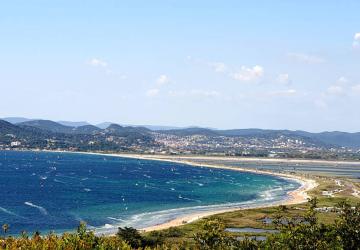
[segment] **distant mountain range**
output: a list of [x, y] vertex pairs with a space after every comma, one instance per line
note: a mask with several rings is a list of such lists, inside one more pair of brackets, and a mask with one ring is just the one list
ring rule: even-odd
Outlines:
[[37, 119], [30, 119], [22, 117], [6, 117], [4, 118], [0, 118], [0, 119], [8, 122], [14, 124], [28, 121], [35, 120]]
[[[121, 124], [119, 125], [125, 126], [140, 127], [144, 127], [154, 131], [159, 130], [164, 130], [181, 129], [181, 127], [170, 126], [154, 125], [137, 125], [125, 124]], [[0, 119], [8, 122], [13, 124], [17, 124], [25, 122], [37, 120], [42, 120], [40, 119], [32, 119], [21, 117], [7, 117], [3, 118], [0, 118]], [[82, 126], [91, 125], [93, 124], [91, 124], [85, 121], [76, 122], [72, 121], [56, 121], [56, 122], [65, 126], [72, 127], [78, 127]], [[113, 122], [105, 122], [97, 124], [93, 125], [95, 126], [101, 129], [105, 129], [106, 128], [112, 124], [116, 124]]]
[[78, 127], [82, 126], [93, 125], [85, 121], [76, 122], [68, 121], [58, 121], [56, 122], [66, 126], [74, 127]]
[[255, 129], [241, 129], [223, 130], [219, 130], [200, 128], [188, 128], [184, 129], [168, 130], [161, 132], [167, 134], [172, 134], [180, 136], [188, 136], [196, 134], [200, 135], [211, 136], [224, 136], [233, 137], [256, 138], [260, 139], [265, 138], [276, 138], [282, 136], [310, 141], [313, 143], [321, 145], [356, 148], [360, 148], [360, 133], [334, 132], [311, 133], [304, 131], [277, 130]]
[[0, 138], [10, 134], [20, 138], [30, 138], [39, 140], [53, 138], [60, 139], [62, 134], [68, 140], [78, 145], [82, 141], [101, 141], [103, 144], [109, 140], [107, 136], [111, 135], [117, 138], [126, 138], [133, 142], [137, 140], [153, 143], [157, 134], [164, 136], [168, 135], [180, 137], [192, 136], [197, 135], [209, 138], [224, 137], [237, 137], [246, 140], [274, 140], [278, 138], [293, 140], [300, 140], [312, 145], [323, 147], [337, 147], [360, 148], [360, 133], [334, 132], [311, 133], [304, 131], [277, 130], [255, 129], [244, 129], [222, 130], [192, 127], [193, 128], [180, 128], [157, 126], [124, 126], [112, 123], [103, 123], [96, 126], [90, 124], [86, 122], [56, 122], [48, 120], [34, 120], [25, 118], [13, 117], [0, 120]]
[[79, 150], [99, 150], [126, 151], [134, 148], [147, 147], [154, 145], [154, 140], [150, 135], [147, 128], [125, 127], [115, 124], [111, 124], [107, 129], [101, 129], [92, 125], [85, 125], [76, 127], [68, 126], [49, 120], [28, 120], [13, 124], [4, 120], [0, 120], [0, 148], [7, 148], [15, 146], [17, 148], [63, 149], [68, 150], [76, 149]]
[[86, 125], [75, 127], [67, 126], [53, 121], [47, 120], [32, 120], [19, 123], [12, 125], [22, 129], [29, 130], [29, 128], [34, 128], [40, 131], [47, 133], [61, 134], [70, 135], [112, 135], [124, 138], [144, 139], [149, 134], [150, 130], [146, 128], [142, 127], [133, 127], [129, 126], [125, 127], [117, 124], [110, 124], [107, 128], [103, 129], [93, 125]]

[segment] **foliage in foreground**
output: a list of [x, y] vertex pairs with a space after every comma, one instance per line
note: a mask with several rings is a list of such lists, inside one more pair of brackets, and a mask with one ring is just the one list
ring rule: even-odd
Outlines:
[[344, 202], [338, 204], [336, 210], [339, 215], [339, 219], [334, 224], [326, 225], [318, 221], [316, 209], [317, 199], [309, 200], [309, 209], [303, 218], [288, 218], [284, 216], [284, 207], [279, 206], [279, 212], [274, 222], [276, 226], [280, 231], [279, 233], [270, 235], [265, 241], [257, 241], [254, 239], [246, 238], [242, 240], [238, 240], [226, 232], [223, 223], [217, 219], [205, 221], [202, 226], [202, 231], [195, 235], [195, 239], [198, 249], [210, 250], [223, 249], [302, 249], [316, 250], [321, 249], [344, 249], [355, 250], [360, 249], [360, 203], [356, 207], [352, 207], [348, 204]]
[[[85, 223], [81, 223], [76, 233], [65, 233], [60, 236], [54, 234], [50, 234], [46, 236], [41, 236], [37, 233], [30, 237], [24, 233], [21, 237], [16, 238], [12, 237], [5, 237], [0, 238], [0, 249], [76, 249], [80, 250], [97, 249], [111, 249], [128, 250], [132, 249], [159, 250], [179, 250], [184, 249], [205, 250], [250, 249], [348, 249], [360, 249], [360, 204], [353, 208], [345, 202], [338, 204], [337, 211], [339, 218], [335, 223], [328, 225], [324, 225], [318, 221], [316, 209], [317, 202], [316, 198], [309, 201], [309, 209], [303, 218], [288, 218], [284, 216], [284, 207], [279, 207], [279, 212], [274, 222], [280, 233], [269, 236], [265, 241], [258, 241], [255, 239], [245, 238], [240, 240], [226, 231], [225, 226], [219, 219], [207, 219], [202, 223], [200, 231], [195, 234], [193, 238], [194, 242], [184, 242], [178, 245], [165, 240], [169, 238], [183, 237], [182, 231], [174, 227], [165, 231], [153, 232], [146, 236], [142, 235], [136, 230], [132, 228], [120, 228], [116, 236], [98, 236], [91, 232], [87, 231]], [[3, 227], [4, 236], [9, 228], [6, 223]]]

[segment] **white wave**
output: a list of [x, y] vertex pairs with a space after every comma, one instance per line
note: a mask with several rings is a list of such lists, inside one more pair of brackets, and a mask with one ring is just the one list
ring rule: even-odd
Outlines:
[[25, 203], [24, 201], [24, 204], [31, 207], [36, 208], [44, 215], [48, 215], [48, 214], [47, 210], [43, 207], [38, 205], [36, 205], [30, 202], [26, 201]]
[[107, 217], [108, 219], [121, 222], [125, 222], [125, 220], [117, 218], [111, 217]]
[[1, 207], [0, 206], [0, 211], [7, 214], [17, 217], [23, 218], [25, 218], [21, 216], [5, 208]]
[[56, 174], [55, 176], [63, 178], [72, 179], [79, 180], [79, 178], [73, 176], [69, 176], [61, 174]]
[[84, 188], [83, 190], [87, 192], [90, 192], [92, 190], [88, 188]]
[[65, 182], [61, 181], [57, 179], [54, 179], [54, 182], [62, 183], [63, 184], [68, 184]]
[[273, 194], [272, 196], [271, 192], [267, 191], [264, 191], [260, 196], [264, 198], [264, 200], [269, 200], [273, 198]]
[[[181, 197], [181, 199], [185, 200], [194, 201], [200, 203], [202, 202], [199, 200], [189, 198], [185, 197]], [[179, 196], [179, 198], [180, 198], [180, 197]]]
[[[245, 208], [256, 207], [257, 204], [264, 204], [263, 201], [253, 200], [239, 203], [231, 203], [215, 205], [200, 206], [177, 208], [171, 209], [152, 212], [147, 212], [133, 215], [125, 220], [121, 220], [120, 223], [113, 224], [113, 228], [108, 228], [100, 227], [95, 230], [96, 234], [110, 234], [116, 233], [116, 229], [120, 226], [121, 227], [128, 226], [137, 228], [141, 228], [167, 222], [176, 218], [196, 212], [196, 213], [200, 212], [221, 210], [231, 208]], [[269, 201], [268, 204], [272, 204]]]
[[113, 225], [109, 224], [105, 224], [102, 228], [106, 229], [110, 229], [116, 227]]
[[[234, 203], [230, 203], [211, 205], [207, 205], [187, 207], [164, 210], [152, 212], [147, 212], [138, 214], [131, 217], [130, 221], [134, 222], [135, 221], [139, 221], [143, 219], [162, 217], [166, 215], [172, 215], [176, 217], [180, 215], [190, 214], [194, 212], [213, 211], [232, 208], [241, 208], [254, 207], [257, 205], [261, 206], [264, 205], [264, 201], [260, 199], [256, 199], [256, 200]], [[276, 203], [275, 199], [274, 202], [266, 202], [266, 204], [271, 204]]]
[[276, 187], [276, 188], [264, 191], [260, 196], [264, 198], [263, 199], [267, 201], [270, 200], [274, 199], [275, 196], [277, 196], [277, 193], [284, 190], [283, 189], [282, 187]]
[[106, 179], [108, 179], [108, 176], [96, 175], [94, 176], [96, 177]]

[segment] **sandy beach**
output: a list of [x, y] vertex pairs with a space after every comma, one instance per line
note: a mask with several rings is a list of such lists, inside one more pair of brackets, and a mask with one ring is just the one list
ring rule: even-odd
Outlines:
[[[84, 153], [87, 154], [93, 154], [98, 155], [120, 157], [137, 159], [150, 160], [164, 161], [183, 164], [187, 164], [193, 166], [212, 168], [219, 169], [224, 169], [268, 175], [272, 175], [288, 179], [295, 180], [302, 185], [297, 189], [289, 193], [288, 192], [289, 198], [283, 200], [275, 203], [267, 204], [263, 204], [238, 208], [233, 208], [218, 210], [204, 212], [194, 213], [190, 215], [183, 216], [167, 222], [144, 228], [138, 229], [145, 232], [165, 229], [190, 223], [199, 219], [213, 215], [228, 212], [253, 208], [261, 208], [282, 205], [288, 205], [306, 202], [309, 197], [310, 196], [306, 193], [318, 185], [315, 180], [296, 175], [290, 174], [278, 173], [267, 171], [251, 169], [247, 169], [239, 167], [224, 166], [217, 164], [204, 164], [191, 161], [191, 157], [177, 157], [157, 155], [124, 154], [116, 154], [94, 153]], [[206, 159], [212, 159], [214, 160], [225, 159], [223, 156], [222, 158], [216, 157], [206, 157]], [[319, 161], [306, 160], [301, 160], [301, 162], [316, 163]], [[252, 160], [259, 161], [264, 159], [252, 158]], [[278, 159], [270, 159], [274, 161]]]

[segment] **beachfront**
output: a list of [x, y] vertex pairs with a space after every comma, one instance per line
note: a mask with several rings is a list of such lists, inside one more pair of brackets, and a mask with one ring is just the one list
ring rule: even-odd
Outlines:
[[[297, 189], [288, 193], [288, 197], [284, 197], [284, 199], [277, 202], [260, 204], [254, 205], [229, 208], [210, 211], [198, 212], [183, 216], [179, 216], [178, 218], [159, 224], [139, 229], [146, 232], [165, 229], [176, 226], [180, 226], [200, 219], [206, 217], [213, 215], [247, 209], [260, 208], [272, 207], [280, 205], [290, 205], [303, 203], [307, 201], [309, 197], [308, 192], [317, 187], [318, 183], [313, 179], [302, 176], [292, 174], [282, 173], [237, 167], [227, 166], [218, 164], [214, 164], [206, 163], [208, 164], [194, 162], [188, 157], [183, 157], [183, 159], [179, 159], [171, 156], [155, 155], [124, 154], [117, 154], [95, 153], [87, 152], [84, 154], [89, 154], [137, 159], [161, 161], [165, 161], [174, 163], [185, 164], [193, 166], [210, 168], [231, 170], [235, 171], [256, 173], [257, 174], [272, 175], [287, 179], [294, 180], [302, 185]], [[111, 235], [115, 233], [111, 230], [104, 234]], [[219, 158], [205, 157], [206, 159], [219, 160]], [[250, 159], [256, 161], [267, 160], [265, 159], [256, 159]], [[200, 156], [195, 159], [203, 159], [205, 158]], [[76, 153], [84, 153], [82, 152], [73, 152]]]

